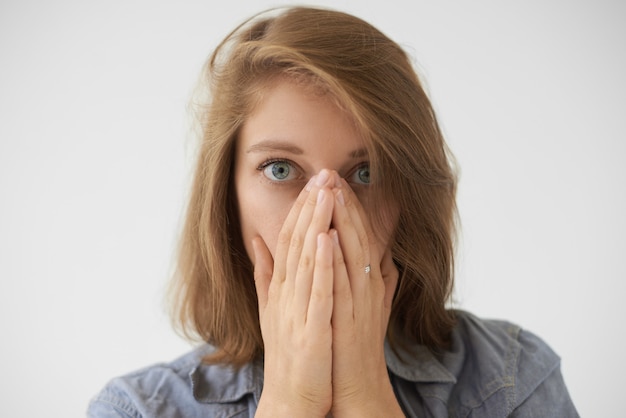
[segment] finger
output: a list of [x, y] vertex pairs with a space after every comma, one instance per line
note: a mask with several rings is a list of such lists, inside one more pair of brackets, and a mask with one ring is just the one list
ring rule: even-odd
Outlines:
[[[317, 196], [316, 205], [303, 241], [303, 245], [298, 262], [295, 283], [296, 307], [300, 306], [304, 314], [306, 313], [311, 297], [313, 279], [319, 279], [319, 275], [326, 271], [332, 281], [332, 270], [317, 270], [317, 260], [320, 242], [325, 242], [325, 240], [320, 238], [321, 233], [326, 235], [329, 229], [332, 216], [334, 202], [331, 191], [327, 188], [323, 188], [318, 191]], [[328, 249], [330, 253], [329, 260], [332, 260], [332, 245]], [[299, 224], [306, 221], [299, 219]]]
[[[297, 218], [294, 223], [290, 239], [286, 261], [286, 274], [291, 278], [296, 278], [299, 270], [304, 268], [310, 274], [312, 274], [314, 251], [306, 253], [302, 262], [306, 263], [306, 266], [300, 266], [302, 252], [305, 244], [305, 240], [308, 232], [320, 197], [319, 192], [329, 182], [332, 173], [328, 170], [321, 170], [319, 174], [313, 178], [311, 182], [306, 186], [310, 190], [305, 190], [306, 194]], [[313, 245], [309, 246], [309, 250], [314, 249], [317, 233], [322, 232], [326, 232], [329, 229], [313, 231], [313, 235], [308, 238], [313, 241]]]
[[384, 306], [388, 316], [391, 309], [399, 276], [399, 272], [393, 260], [392, 254], [390, 249], [386, 250], [381, 263], [381, 271], [385, 289]]
[[333, 257], [333, 314], [332, 319], [333, 325], [333, 329], [341, 332], [351, 325], [354, 316], [352, 294], [349, 277], [346, 268], [345, 261], [339, 243], [338, 235], [336, 230], [332, 229], [329, 233], [332, 241]]
[[[358, 215], [358, 219], [355, 219], [355, 222], [360, 222], [362, 225], [365, 232], [372, 256], [372, 267], [380, 263], [382, 251], [380, 251], [378, 240], [376, 235], [369, 220], [370, 219], [361, 202], [356, 194], [345, 179], [341, 179], [341, 188], [343, 192], [344, 198], [348, 207], [352, 206], [355, 210], [354, 215]], [[363, 241], [366, 238], [362, 237]]]
[[308, 304], [307, 317], [307, 325], [318, 335], [323, 335], [325, 332], [330, 337], [331, 327], [330, 328], [333, 309], [333, 245], [331, 239], [327, 233], [319, 233], [316, 238], [315, 267], [311, 289], [310, 300]]
[[287, 276], [286, 265], [288, 256], [295, 227], [301, 212], [310, 193], [312, 185], [315, 181], [315, 177], [314, 175], [300, 193], [289, 212], [280, 230], [277, 241], [277, 247], [275, 251], [275, 268], [274, 277], [278, 277], [280, 281], [284, 281]]
[[335, 190], [335, 208], [333, 212], [333, 226], [337, 231], [340, 245], [346, 265], [346, 269], [350, 280], [352, 292], [354, 292], [361, 288], [365, 280], [365, 266], [370, 264], [369, 244], [366, 231], [353, 201], [349, 200], [344, 193], [344, 187]]
[[263, 240], [257, 236], [252, 241], [255, 260], [254, 271], [254, 277], [258, 301], [260, 318], [262, 317], [268, 300], [268, 294], [273, 272], [273, 260], [270, 252]]

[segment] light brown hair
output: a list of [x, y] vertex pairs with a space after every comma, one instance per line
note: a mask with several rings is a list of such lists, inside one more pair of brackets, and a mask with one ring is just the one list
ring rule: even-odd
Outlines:
[[236, 29], [219, 45], [205, 66], [203, 85], [211, 95], [207, 107], [200, 108], [202, 137], [181, 243], [176, 276], [173, 284], [176, 319], [187, 334], [195, 334], [218, 349], [207, 361], [240, 365], [260, 355], [263, 351], [252, 265], [242, 242], [233, 177], [235, 144], [240, 130], [270, 81], [280, 77], [294, 77], [322, 87], [352, 116], [369, 152], [372, 186], [377, 197], [372, 220], [389, 201], [398, 206], [399, 218], [392, 251], [400, 276], [391, 314], [388, 336], [393, 345], [401, 336], [435, 349], [445, 347], [455, 316], [444, 307], [452, 288], [456, 209], [455, 202], [456, 178], [450, 164], [449, 155], [430, 102], [405, 52], [395, 43], [363, 20], [341, 12], [308, 8], [291, 8], [253, 18]]

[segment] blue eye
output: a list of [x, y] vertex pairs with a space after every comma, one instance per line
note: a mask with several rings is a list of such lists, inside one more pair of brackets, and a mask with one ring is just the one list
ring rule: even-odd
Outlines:
[[370, 170], [369, 163], [363, 163], [356, 168], [350, 179], [353, 183], [366, 185], [370, 184]]
[[295, 173], [291, 173], [294, 171], [293, 167], [289, 162], [282, 160], [276, 161], [269, 161], [265, 163], [261, 166], [263, 173], [267, 178], [273, 181], [283, 181], [291, 179]]

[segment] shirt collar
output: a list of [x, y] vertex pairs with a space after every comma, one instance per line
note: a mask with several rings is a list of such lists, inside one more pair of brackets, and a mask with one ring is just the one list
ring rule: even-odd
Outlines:
[[436, 357], [427, 347], [418, 344], [405, 342], [396, 345], [395, 351], [390, 345], [388, 341], [385, 341], [385, 356], [388, 369], [394, 374], [408, 381], [419, 383], [456, 383], [456, 378]]
[[195, 367], [189, 374], [191, 381], [193, 395], [196, 400], [203, 403], [224, 403], [235, 402], [249, 394], [253, 394], [256, 402], [258, 403], [263, 385], [263, 367], [261, 361], [257, 360], [246, 364], [239, 368], [228, 365], [220, 364], [207, 365], [202, 363]]
[[[198, 401], [204, 403], [224, 403], [235, 402], [252, 393], [258, 405], [263, 385], [263, 360], [255, 360], [238, 368], [228, 365], [219, 364], [209, 365], [201, 363], [194, 367], [189, 374], [194, 398]], [[456, 377], [445, 368], [432, 352], [422, 345], [408, 343], [398, 344], [396, 350], [392, 349], [388, 341], [385, 341], [384, 348], [387, 366], [390, 372], [405, 380], [417, 383], [456, 383]]]

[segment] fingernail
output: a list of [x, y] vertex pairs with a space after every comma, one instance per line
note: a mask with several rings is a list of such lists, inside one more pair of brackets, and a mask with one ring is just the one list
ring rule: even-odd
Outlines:
[[311, 177], [305, 187], [305, 189], [306, 191], [310, 191], [315, 181], [317, 176], [315, 176], [315, 175]]
[[345, 205], [345, 202], [342, 190], [337, 190], [335, 194], [337, 200], [341, 205]]
[[325, 197], [325, 193], [324, 189], [320, 189], [318, 193], [317, 200], [317, 204], [319, 204], [323, 201]]
[[321, 187], [325, 185], [325, 184], [328, 180], [329, 176], [328, 170], [324, 169], [320, 171], [320, 172], [317, 176], [316, 183], [318, 187]]

